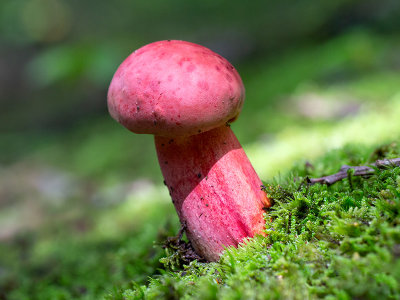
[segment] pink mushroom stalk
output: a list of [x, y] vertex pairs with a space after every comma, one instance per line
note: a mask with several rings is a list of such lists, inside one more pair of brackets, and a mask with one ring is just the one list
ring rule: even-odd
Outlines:
[[132, 132], [153, 134], [160, 167], [181, 223], [185, 224], [187, 237], [198, 254], [210, 261], [217, 261], [226, 246], [236, 246], [246, 238], [264, 233], [264, 208], [270, 207], [270, 201], [260, 187], [262, 183], [252, 166], [240, 144], [229, 126], [239, 115], [244, 101], [244, 87], [240, 76], [231, 64], [224, 58], [203, 46], [183, 41], [171, 41], [154, 42], [133, 52], [120, 66], [113, 77], [108, 93], [108, 106], [111, 116]]

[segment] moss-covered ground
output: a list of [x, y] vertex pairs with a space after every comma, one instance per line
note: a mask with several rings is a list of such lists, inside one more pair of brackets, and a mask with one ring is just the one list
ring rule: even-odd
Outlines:
[[301, 184], [306, 177], [319, 177], [337, 172], [342, 165], [364, 165], [381, 158], [399, 157], [400, 118], [399, 65], [400, 42], [397, 37], [381, 36], [368, 32], [359, 31], [340, 36], [320, 45], [309, 45], [265, 59], [261, 58], [238, 67], [247, 88], [247, 101], [241, 116], [232, 126], [260, 177], [264, 180], [266, 189], [274, 204], [266, 215], [266, 229], [268, 236], [251, 239], [237, 249], [227, 249], [219, 263], [183, 262], [175, 250], [161, 247], [166, 239], [177, 234], [180, 226], [161, 177], [151, 137], [133, 135], [107, 117], [88, 121], [67, 132], [38, 134], [28, 133], [22, 136], [18, 133], [5, 134], [0, 141], [0, 196], [2, 200], [0, 210], [0, 299], [14, 300], [35, 299], [175, 299], [184, 297], [197, 299], [311, 299], [315, 298], [348, 299], [400, 299], [400, 167], [390, 167], [367, 178], [350, 177], [331, 186]]
[[[275, 299], [399, 299], [400, 292], [400, 167], [389, 167], [368, 178], [351, 177], [332, 186], [305, 184], [304, 177], [317, 175], [313, 170], [314, 166], [308, 165], [294, 169], [285, 177], [265, 185], [265, 189], [274, 203], [266, 217], [266, 227], [267, 237], [258, 237], [247, 241], [238, 248], [228, 248], [218, 263], [200, 263], [196, 261], [184, 266], [174, 252], [162, 260], [166, 267], [161, 274], [154, 275], [147, 286], [136, 285], [132, 288], [112, 294], [108, 299]], [[315, 168], [329, 169], [345, 162], [349, 164], [367, 163], [369, 156], [355, 148], [348, 147], [339, 151], [334, 151], [315, 162]], [[388, 156], [398, 155], [399, 148], [391, 147]]]

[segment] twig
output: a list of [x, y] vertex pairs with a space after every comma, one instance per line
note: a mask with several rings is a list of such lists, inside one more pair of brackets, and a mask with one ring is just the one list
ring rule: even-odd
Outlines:
[[400, 166], [400, 158], [395, 158], [393, 159], [388, 159], [378, 160], [374, 163], [369, 166], [352, 166], [344, 165], [341, 167], [339, 172], [334, 174], [318, 178], [307, 179], [307, 183], [310, 185], [313, 185], [317, 183], [329, 185], [335, 184], [334, 183], [348, 177], [349, 175], [349, 170], [354, 170], [351, 175], [356, 176], [367, 176], [372, 175], [375, 171], [374, 167], [380, 169], [384, 168], [386, 166]]

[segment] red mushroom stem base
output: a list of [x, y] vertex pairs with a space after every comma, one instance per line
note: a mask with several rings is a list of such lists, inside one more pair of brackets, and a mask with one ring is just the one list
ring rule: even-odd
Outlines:
[[263, 217], [264, 209], [270, 206], [269, 200], [260, 187], [262, 183], [252, 166], [236, 137], [228, 126], [223, 126], [203, 133], [187, 137], [171, 138], [156, 136], [155, 141], [159, 161], [165, 181], [182, 224], [186, 224], [186, 234], [198, 254], [210, 261], [217, 261], [225, 246], [237, 246], [244, 238], [263, 233], [265, 222]]

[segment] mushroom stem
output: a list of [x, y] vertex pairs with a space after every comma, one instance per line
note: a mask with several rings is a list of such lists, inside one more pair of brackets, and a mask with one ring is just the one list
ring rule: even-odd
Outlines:
[[228, 126], [223, 126], [194, 136], [169, 138], [155, 135], [155, 143], [161, 170], [170, 193], [181, 222], [187, 226], [186, 233], [197, 253], [210, 261], [216, 261], [226, 246], [236, 246], [247, 237], [252, 237], [257, 234], [263, 234], [264, 225], [263, 208], [271, 206], [269, 200], [260, 187], [262, 183], [252, 166], [236, 137]]

